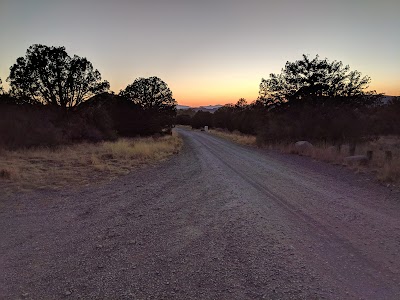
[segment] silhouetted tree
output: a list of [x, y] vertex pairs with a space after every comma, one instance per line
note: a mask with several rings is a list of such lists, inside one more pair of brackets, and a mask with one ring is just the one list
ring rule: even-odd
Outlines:
[[181, 109], [177, 110], [177, 115], [187, 115], [191, 117], [193, 117], [196, 113], [196, 112], [193, 108], [190, 108], [186, 109]]
[[374, 111], [369, 114], [370, 119], [369, 123], [373, 124], [373, 128], [371, 128], [372, 133], [376, 135], [380, 134], [389, 135], [391, 134], [400, 135], [400, 124], [399, 120], [400, 112], [400, 97], [394, 97], [388, 101], [386, 105], [381, 105], [374, 108]]
[[233, 122], [233, 118], [235, 110], [235, 108], [232, 104], [228, 104], [221, 107], [214, 113], [213, 118], [214, 122], [214, 126], [218, 128], [229, 129], [227, 130], [232, 131], [236, 129]]
[[176, 124], [183, 125], [191, 125], [191, 119], [192, 119], [190, 115], [183, 114], [179, 114], [178, 116], [177, 114], [176, 120]]
[[241, 97], [235, 105], [235, 108], [240, 110], [245, 109], [248, 105], [247, 101], [245, 100], [247, 99], [242, 98]]
[[240, 98], [235, 105], [229, 104], [224, 106], [220, 108], [215, 112], [213, 116], [214, 126], [220, 128], [226, 129], [230, 131], [238, 130], [239, 131], [246, 134], [256, 134], [257, 130], [262, 123], [266, 112], [265, 107], [259, 102], [254, 102], [248, 105], [247, 102], [244, 98]]
[[206, 126], [212, 126], [212, 120], [213, 116], [212, 113], [211, 113], [207, 111], [203, 111], [199, 110], [192, 118], [191, 120], [191, 124], [192, 128], [198, 128], [196, 129]]
[[305, 99], [310, 100], [336, 99], [342, 101], [351, 99], [356, 101], [371, 99], [365, 96], [375, 95], [375, 91], [369, 92], [364, 92], [370, 82], [370, 77], [366, 76], [362, 77], [361, 73], [357, 71], [351, 71], [349, 66], [337, 61], [330, 62], [326, 59], [320, 60], [317, 54], [316, 58], [310, 59], [307, 55], [303, 55], [303, 59], [292, 62], [287, 62], [281, 74], [271, 74], [269, 79], [263, 79], [260, 85], [259, 96], [264, 103], [271, 108], [287, 103], [295, 103]]
[[2, 85], [2, 81], [0, 77], [0, 105], [3, 104], [12, 104], [19, 103], [19, 99], [13, 97], [8, 93], [5, 91]]
[[120, 96], [122, 96], [130, 100], [139, 105], [144, 109], [149, 109], [161, 111], [166, 110], [175, 109], [176, 105], [176, 101], [172, 96], [172, 92], [164, 81], [157, 77], [150, 77], [148, 78], [138, 78], [131, 84], [127, 86], [124, 90], [120, 92]]
[[99, 71], [94, 69], [91, 63], [87, 59], [75, 55], [71, 58], [66, 52], [64, 47], [52, 47], [36, 44], [28, 48], [25, 57], [18, 58], [16, 63], [10, 69], [10, 75], [8, 79], [10, 83], [10, 93], [14, 96], [22, 98], [26, 97], [28, 102], [47, 104], [64, 108], [76, 106], [94, 95], [105, 92], [109, 89], [109, 83], [106, 81], [101, 81], [101, 76]]
[[157, 127], [171, 129], [174, 122], [176, 114], [176, 102], [173, 97], [172, 92], [164, 81], [157, 77], [150, 77], [148, 78], [138, 78], [118, 94], [126, 99], [127, 99], [140, 106], [145, 111], [151, 113], [153, 121], [153, 126]]

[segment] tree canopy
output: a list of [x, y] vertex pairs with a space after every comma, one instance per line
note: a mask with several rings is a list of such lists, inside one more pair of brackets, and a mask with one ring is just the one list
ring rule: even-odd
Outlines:
[[51, 47], [38, 44], [28, 47], [25, 57], [18, 58], [16, 62], [10, 69], [10, 75], [8, 79], [10, 83], [10, 93], [14, 96], [28, 99], [29, 102], [46, 104], [63, 107], [64, 108], [76, 106], [94, 95], [105, 92], [109, 89], [109, 82], [101, 80], [101, 75], [99, 71], [94, 69], [91, 63], [86, 58], [75, 55], [71, 58], [65, 50], [65, 47]]
[[164, 81], [157, 77], [153, 76], [148, 78], [139, 78], [135, 79], [133, 83], [129, 85], [123, 90], [120, 93], [120, 97], [121, 96], [132, 101], [136, 104], [140, 105], [143, 109], [148, 110], [167, 111], [171, 109], [175, 111], [176, 107], [176, 102], [172, 95], [172, 92]]
[[211, 128], [212, 124], [213, 114], [207, 111], [202, 111], [200, 110], [196, 112], [196, 114], [192, 117], [191, 122], [191, 124], [192, 128], [196, 128], [197, 129], [201, 128], [205, 126], [210, 126]]
[[147, 115], [152, 121], [150, 127], [152, 127], [154, 132], [159, 131], [163, 131], [170, 132], [173, 125], [176, 114], [176, 100], [172, 97], [172, 92], [164, 81], [157, 77], [153, 76], [148, 78], [136, 78], [133, 83], [129, 85], [118, 94], [127, 100], [131, 101], [135, 104], [140, 106], [146, 116]]
[[260, 100], [267, 106], [274, 107], [287, 103], [294, 103], [300, 100], [318, 100], [330, 98], [341, 99], [359, 99], [369, 95], [375, 94], [375, 92], [366, 92], [365, 90], [370, 82], [370, 77], [364, 76], [358, 71], [351, 71], [348, 65], [344, 66], [342, 62], [338, 61], [329, 62], [327, 59], [319, 59], [318, 55], [311, 60], [307, 55], [303, 55], [302, 60], [298, 60], [294, 62], [286, 62], [285, 66], [280, 74], [270, 74], [269, 79], [262, 79], [260, 86], [259, 95]]

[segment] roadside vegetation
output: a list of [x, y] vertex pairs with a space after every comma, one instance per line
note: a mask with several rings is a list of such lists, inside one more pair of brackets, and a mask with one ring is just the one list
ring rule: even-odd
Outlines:
[[256, 146], [256, 136], [252, 135], [244, 134], [236, 130], [237, 131], [230, 132], [225, 130], [217, 129], [213, 129], [208, 131], [214, 135], [227, 139], [240, 144], [250, 146]]
[[[400, 97], [387, 97], [367, 89], [371, 79], [337, 61], [330, 62], [317, 56], [313, 58], [303, 55], [302, 59], [294, 62], [287, 62], [280, 74], [271, 74], [269, 78], [261, 80], [258, 99], [250, 103], [241, 97], [236, 104], [229, 104], [222, 107], [213, 114], [208, 112], [184, 110], [178, 112], [177, 123], [198, 128], [205, 126], [223, 130], [213, 131], [213, 133], [244, 144], [250, 144], [277, 149], [290, 153], [299, 153], [295, 146], [297, 141], [308, 141], [313, 147], [300, 153], [318, 159], [349, 165], [358, 170], [371, 170], [376, 173], [379, 179], [385, 181], [400, 181], [399, 163], [400, 155], [399, 139], [400, 135]], [[368, 155], [368, 162], [364, 161]], [[353, 157], [358, 155], [363, 157]]]
[[132, 169], [164, 160], [171, 155], [178, 153], [182, 145], [182, 140], [176, 133], [170, 135], [155, 137], [131, 138], [122, 138], [115, 141], [107, 141], [96, 143], [90, 143], [86, 142], [49, 148], [45, 147], [13, 150], [1, 150], [0, 161], [0, 179], [5, 186], [3, 190], [13, 191], [18, 190], [28, 190], [40, 188], [52, 189], [63, 187], [75, 187], [108, 180], [129, 173]]
[[[93, 66], [87, 58], [68, 55], [64, 47], [51, 47], [43, 45], [32, 45], [27, 51], [25, 57], [20, 57], [10, 69], [9, 90], [5, 92], [0, 79], [0, 148], [3, 162], [0, 171], [0, 180], [14, 180], [25, 176], [32, 156], [41, 158], [35, 162], [45, 169], [44, 161], [49, 163], [49, 171], [55, 165], [64, 170], [66, 165], [56, 159], [57, 155], [76, 158], [68, 163], [79, 168], [87, 158], [90, 148], [91, 168], [108, 170], [109, 174], [117, 174], [118, 160], [125, 161], [124, 155], [106, 153], [118, 149], [130, 149], [125, 153], [130, 153], [143, 142], [142, 137], [157, 137], [173, 141], [178, 137], [171, 137], [173, 125], [177, 124], [200, 128], [206, 126], [217, 129], [215, 134], [243, 144], [274, 148], [290, 153], [297, 153], [336, 163], [349, 165], [360, 170], [369, 169], [377, 173], [379, 179], [385, 181], [399, 181], [400, 97], [386, 97], [373, 91], [368, 91], [369, 78], [338, 61], [303, 56], [300, 60], [286, 63], [280, 74], [270, 74], [269, 78], [261, 80], [258, 99], [250, 103], [241, 97], [236, 104], [225, 105], [213, 113], [188, 109], [177, 112], [175, 100], [167, 84], [158, 77], [138, 78], [117, 94], [109, 92], [109, 84]], [[163, 157], [155, 141], [149, 149], [146, 156], [126, 156], [131, 160], [141, 161], [155, 153], [150, 162]], [[295, 143], [299, 141], [305, 141], [312, 146], [308, 149], [299, 151]], [[104, 167], [104, 157], [110, 157], [110, 162]], [[177, 150], [173, 149], [165, 149], [166, 155]], [[48, 185], [59, 185], [62, 180]], [[25, 162], [22, 158], [23, 154], [28, 158]], [[121, 166], [122, 173], [127, 171]], [[124, 167], [130, 164], [121, 163]]]
[[158, 77], [137, 78], [118, 94], [110, 93], [108, 83], [86, 58], [68, 55], [64, 47], [51, 47], [37, 44], [28, 48], [25, 57], [20, 57], [10, 69], [9, 81], [9, 90], [5, 91], [0, 80], [0, 185], [26, 188], [70, 186], [111, 178], [128, 172], [136, 166], [161, 160], [179, 151], [181, 140], [172, 133], [176, 112], [176, 102], [167, 84]]
[[[293, 143], [283, 142], [269, 143], [261, 145], [257, 143], [257, 137], [254, 135], [243, 134], [238, 131], [230, 132], [219, 128], [209, 130], [210, 134], [244, 145], [258, 147], [266, 148], [270, 150], [279, 151], [283, 153], [300, 155], [310, 157], [314, 159], [338, 165], [346, 166], [357, 172], [363, 173], [368, 172], [374, 173], [379, 181], [387, 183], [400, 184], [400, 161], [398, 158], [400, 155], [400, 137], [396, 136], [383, 136], [358, 144], [354, 152], [354, 156], [364, 156], [368, 151], [372, 151], [373, 155], [370, 161], [357, 162], [345, 160], [349, 157], [350, 147], [347, 143], [343, 145], [339, 149], [335, 146], [321, 142], [315, 144], [309, 149], [300, 149]], [[392, 157], [389, 161], [387, 155], [388, 151], [392, 153]]]

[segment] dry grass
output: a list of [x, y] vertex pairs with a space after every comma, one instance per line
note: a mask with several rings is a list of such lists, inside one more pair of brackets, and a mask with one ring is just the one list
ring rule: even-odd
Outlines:
[[214, 129], [209, 131], [211, 132], [210, 133], [217, 136], [227, 139], [240, 144], [254, 146], [256, 145], [256, 137], [252, 135], [246, 135], [241, 133], [237, 131], [231, 132], [222, 130]]
[[[365, 153], [369, 150], [373, 152], [373, 158], [371, 161], [370, 166], [377, 174], [378, 179], [384, 182], [391, 182], [400, 183], [400, 137], [389, 136], [385, 137], [381, 137], [375, 141], [369, 143], [359, 147], [358, 151]], [[385, 151], [391, 151], [392, 155], [391, 161], [387, 161]]]
[[[335, 146], [325, 144], [315, 144], [313, 148], [302, 152], [301, 155], [312, 157], [314, 159], [340, 165], [344, 165], [358, 172], [371, 172], [375, 173], [379, 181], [386, 182], [390, 182], [400, 184], [400, 137], [390, 136], [385, 136], [363, 144], [357, 145], [355, 155], [366, 155], [367, 151], [373, 151], [373, 156], [371, 161], [367, 165], [353, 164], [345, 161], [345, 157], [349, 156], [349, 145], [343, 145], [339, 151]], [[246, 135], [237, 132], [230, 133], [222, 130], [211, 130], [210, 132], [215, 135], [241, 144], [255, 146], [256, 144], [256, 136]], [[295, 148], [294, 143], [289, 144], [285, 143], [271, 144], [265, 146], [266, 148], [280, 151], [285, 153], [300, 154], [298, 150]], [[391, 151], [393, 156], [390, 162], [386, 160], [385, 151]]]
[[[344, 165], [352, 169], [357, 172], [372, 172], [376, 174], [378, 180], [384, 182], [400, 183], [400, 137], [386, 136], [388, 137], [380, 137], [374, 141], [372, 141], [357, 145], [355, 155], [366, 155], [368, 151], [373, 151], [373, 158], [366, 164], [353, 163], [345, 161], [345, 157], [349, 156], [349, 145], [343, 145], [340, 150], [331, 145], [321, 144], [316, 144], [313, 148], [303, 152], [301, 155], [312, 157], [314, 159], [329, 162], [335, 164]], [[301, 154], [298, 151], [293, 144], [278, 144], [267, 146], [271, 149], [277, 149], [285, 153]], [[391, 151], [393, 156], [391, 161], [386, 160], [386, 151]]]
[[177, 128], [181, 128], [189, 130], [195, 130], [189, 125], [181, 125], [179, 124], [174, 126]]
[[144, 164], [151, 164], [162, 160], [173, 154], [179, 152], [183, 140], [174, 132], [173, 135], [157, 138], [121, 139], [114, 142], [104, 142], [96, 144], [85, 143], [69, 146], [63, 146], [56, 149], [43, 148], [11, 151], [1, 150], [0, 155], [0, 184], [9, 190], [30, 190], [40, 188], [55, 188], [71, 186], [87, 185], [92, 182], [97, 182], [110, 179], [128, 173], [134, 168]]
[[270, 149], [278, 150], [284, 153], [296, 154], [306, 156], [312, 157], [314, 159], [332, 163], [341, 164], [344, 160], [347, 155], [345, 154], [345, 150], [343, 149], [339, 152], [336, 147], [330, 145], [324, 144], [320, 144], [314, 145], [313, 149], [307, 149], [300, 151], [295, 147], [294, 143], [289, 144], [285, 143], [279, 143], [281, 144], [266, 145]]

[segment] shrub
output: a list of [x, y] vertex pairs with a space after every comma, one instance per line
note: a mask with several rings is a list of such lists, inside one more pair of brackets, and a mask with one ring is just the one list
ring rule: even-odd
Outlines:
[[8, 148], [15, 148], [39, 146], [39, 145], [48, 146], [53, 146], [64, 142], [62, 130], [54, 125], [60, 116], [59, 112], [55, 109], [48, 107], [40, 106], [20, 105], [22, 106], [2, 104], [0, 107], [0, 146]]

